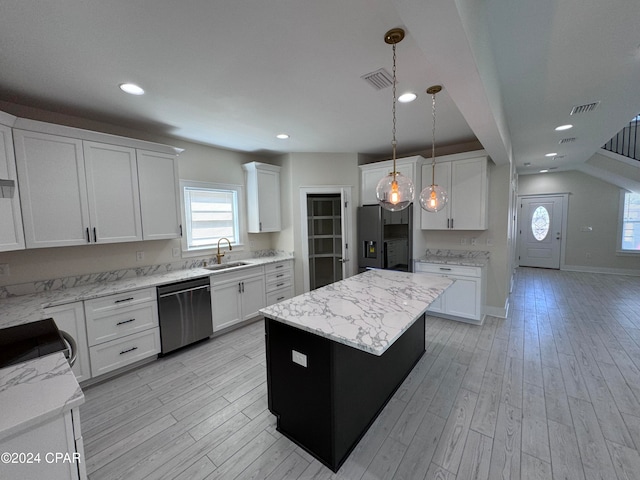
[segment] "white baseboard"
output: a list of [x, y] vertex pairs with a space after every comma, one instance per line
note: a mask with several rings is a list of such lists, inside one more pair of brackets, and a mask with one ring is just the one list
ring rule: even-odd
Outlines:
[[509, 310], [510, 303], [509, 301], [509, 297], [507, 297], [504, 307], [496, 307], [485, 305], [484, 310], [485, 315], [492, 316], [500, 318], [507, 318]]
[[588, 266], [572, 265], [563, 265], [561, 268], [562, 271], [568, 271], [588, 273], [607, 274], [612, 274], [632, 276], [640, 276], [640, 270], [636, 269], [623, 269], [619, 268], [597, 267]]

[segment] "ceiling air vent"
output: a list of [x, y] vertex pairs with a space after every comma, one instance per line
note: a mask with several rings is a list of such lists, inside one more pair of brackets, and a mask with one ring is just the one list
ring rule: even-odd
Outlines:
[[572, 115], [591, 112], [596, 109], [600, 102], [595, 102], [593, 103], [576, 106], [573, 107], [571, 111], [570, 115]]
[[391, 74], [383, 68], [378, 70], [364, 75], [360, 77], [368, 82], [371, 86], [377, 90], [383, 89], [393, 85], [393, 78]]
[[559, 141], [559, 144], [565, 144], [572, 143], [576, 141], [576, 137], [567, 137], [569, 138], [564, 138]]

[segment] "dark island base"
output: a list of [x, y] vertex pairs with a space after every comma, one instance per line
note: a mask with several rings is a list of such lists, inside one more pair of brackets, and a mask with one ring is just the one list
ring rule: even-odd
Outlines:
[[[425, 316], [423, 315], [380, 357], [282, 323], [265, 317], [268, 397], [268, 408], [277, 418], [277, 430], [303, 448], [324, 464], [336, 472], [365, 433], [405, 378], [425, 352]], [[292, 361], [293, 351], [306, 355], [307, 368]]]

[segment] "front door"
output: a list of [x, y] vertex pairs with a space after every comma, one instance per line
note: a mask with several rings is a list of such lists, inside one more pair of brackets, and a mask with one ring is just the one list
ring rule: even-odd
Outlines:
[[560, 258], [563, 233], [563, 196], [537, 196], [535, 197], [521, 197], [520, 202], [519, 243], [519, 265], [522, 266], [560, 269]]

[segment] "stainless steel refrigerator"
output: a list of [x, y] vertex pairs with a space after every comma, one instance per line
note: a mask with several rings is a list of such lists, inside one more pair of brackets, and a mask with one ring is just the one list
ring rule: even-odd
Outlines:
[[378, 205], [367, 205], [358, 208], [358, 261], [359, 273], [369, 268], [376, 268], [406, 271], [413, 271], [412, 248], [412, 241], [413, 221], [412, 217], [413, 205], [399, 212], [391, 212], [382, 208]]

